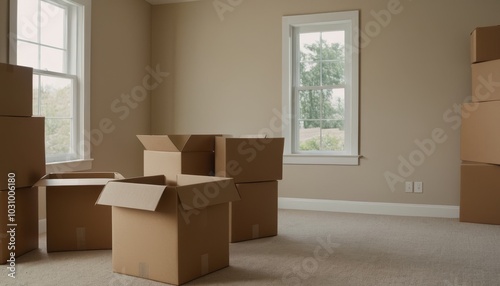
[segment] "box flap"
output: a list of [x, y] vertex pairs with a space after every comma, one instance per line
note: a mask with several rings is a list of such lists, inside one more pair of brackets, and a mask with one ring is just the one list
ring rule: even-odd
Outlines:
[[146, 150], [160, 151], [175, 152], [199, 152], [214, 151], [214, 139], [216, 135], [136, 135], [141, 142]]
[[[97, 201], [96, 204], [145, 210], [151, 211], [155, 211], [166, 187], [165, 185], [155, 184], [157, 182], [156, 177], [163, 177], [164, 182], [164, 176], [155, 176], [155, 177], [143, 177], [142, 183], [135, 183], [128, 180], [113, 181], [106, 184]], [[149, 184], [145, 182], [150, 178], [151, 178]]]
[[118, 173], [108, 172], [69, 172], [65, 173], [51, 173], [46, 175], [39, 180], [34, 186], [39, 187], [71, 186], [103, 186], [110, 181], [113, 180], [123, 179], [122, 175]]
[[179, 185], [175, 187], [177, 191], [182, 206], [185, 210], [205, 208], [209, 206], [233, 201], [240, 200], [240, 197], [232, 178], [226, 178], [205, 176], [185, 175], [177, 175], [177, 183]]

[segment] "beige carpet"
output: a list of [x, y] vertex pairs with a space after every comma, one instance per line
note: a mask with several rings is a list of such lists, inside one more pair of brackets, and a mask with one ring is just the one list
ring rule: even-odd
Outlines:
[[[500, 285], [500, 226], [461, 223], [453, 219], [419, 218], [279, 210], [279, 236], [230, 245], [231, 257], [229, 267], [193, 281], [185, 285], [379, 285], [434, 285], [457, 286]], [[111, 273], [111, 251], [94, 251], [55, 253], [46, 254], [44, 237], [42, 235], [40, 249], [18, 258], [17, 279], [8, 278], [6, 269], [3, 265], [0, 274], [0, 285], [75, 285], [107, 285], [112, 286], [153, 285], [167, 285], [142, 279]]]

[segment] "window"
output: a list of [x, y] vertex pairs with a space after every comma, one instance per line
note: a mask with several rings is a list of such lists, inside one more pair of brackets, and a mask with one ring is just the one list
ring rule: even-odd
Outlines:
[[[85, 138], [85, 130], [89, 130], [90, 58], [90, 0], [11, 0], [10, 4], [11, 10], [10, 63], [33, 68], [33, 115], [45, 116], [46, 163], [54, 163], [78, 161], [89, 161], [90, 157], [89, 142]], [[73, 169], [88, 169], [90, 163], [73, 165]]]
[[332, 164], [359, 165], [358, 144], [358, 114], [359, 82], [358, 78], [359, 54], [357, 32], [359, 28], [358, 11], [331, 13], [283, 17], [283, 114], [288, 115], [283, 120], [283, 133], [286, 140], [284, 164]]

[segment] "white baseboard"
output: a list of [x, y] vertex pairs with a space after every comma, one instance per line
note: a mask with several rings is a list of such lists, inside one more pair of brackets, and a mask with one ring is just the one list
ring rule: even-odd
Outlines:
[[404, 216], [427, 217], [450, 218], [459, 218], [459, 206], [435, 205], [413, 204], [388, 203], [370, 202], [345, 201], [293, 198], [288, 198], [280, 197], [278, 200], [278, 207], [281, 209], [308, 210], [313, 211], [323, 211], [348, 213], [371, 214]]
[[42, 219], [40, 220], [39, 221], [39, 234], [46, 233], [47, 227], [47, 223], [46, 219]]

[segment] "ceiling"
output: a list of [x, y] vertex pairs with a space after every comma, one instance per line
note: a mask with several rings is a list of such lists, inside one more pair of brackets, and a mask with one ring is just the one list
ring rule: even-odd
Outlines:
[[149, 3], [153, 5], [169, 4], [176, 3], [189, 2], [198, 1], [200, 0], [145, 0]]

